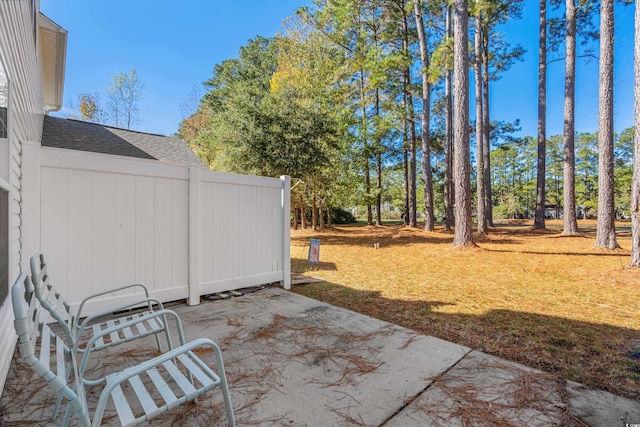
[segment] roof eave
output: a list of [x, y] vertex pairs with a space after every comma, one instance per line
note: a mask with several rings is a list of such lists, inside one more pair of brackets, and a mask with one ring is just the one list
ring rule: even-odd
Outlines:
[[38, 22], [40, 28], [41, 64], [43, 86], [45, 97], [44, 102], [46, 112], [58, 111], [62, 108], [65, 74], [66, 58], [67, 36], [68, 32], [45, 15], [40, 12]]

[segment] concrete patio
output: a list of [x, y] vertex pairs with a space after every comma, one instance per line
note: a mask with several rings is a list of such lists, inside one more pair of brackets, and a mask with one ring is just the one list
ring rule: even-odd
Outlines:
[[[277, 288], [266, 289], [224, 300], [208, 301], [192, 307], [181, 304], [168, 305], [181, 316], [187, 340], [203, 336], [211, 338], [222, 348], [238, 426], [368, 426], [483, 425], [534, 426], [563, 425], [621, 426], [640, 422], [640, 402], [598, 391], [476, 351], [320, 302]], [[15, 358], [1, 399], [0, 426], [48, 425], [54, 402], [46, 383], [32, 375], [29, 368]], [[202, 399], [196, 404], [188, 404], [154, 420], [152, 425], [225, 425], [221, 394], [213, 390], [210, 399]], [[156, 352], [154, 339], [100, 353], [100, 369], [107, 370], [150, 357]], [[89, 401], [96, 401], [94, 393], [89, 390]], [[107, 425], [119, 425], [112, 416]]]

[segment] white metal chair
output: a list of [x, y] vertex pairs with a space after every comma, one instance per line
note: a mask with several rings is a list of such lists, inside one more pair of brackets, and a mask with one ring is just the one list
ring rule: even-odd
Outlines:
[[[184, 345], [184, 337], [180, 334], [181, 346], [150, 360], [107, 376], [105, 386], [100, 394], [92, 419], [89, 413], [81, 371], [76, 360], [76, 354], [59, 335], [39, 319], [40, 306], [33, 294], [33, 287], [27, 274], [21, 274], [11, 289], [19, 351], [22, 357], [32, 370], [45, 379], [53, 389], [68, 401], [62, 424], [66, 426], [72, 413], [82, 427], [100, 425], [107, 409], [115, 410], [122, 426], [133, 426], [149, 420], [188, 401], [193, 401], [199, 396], [219, 386], [223, 394], [228, 424], [235, 427], [234, 418], [221, 354], [218, 347], [212, 340], [201, 338]], [[217, 374], [194, 353], [207, 348], [213, 349], [217, 370]], [[87, 349], [88, 354], [94, 347], [90, 345]], [[101, 333], [108, 334], [113, 331], [109, 329]], [[57, 406], [52, 418], [56, 418]], [[151, 313], [147, 316], [154, 316], [158, 313]]]
[[[71, 307], [50, 282], [47, 265], [42, 253], [31, 256], [31, 279], [35, 288], [35, 295], [41, 304], [60, 325], [74, 343], [74, 352], [84, 352], [91, 336], [98, 336], [102, 338], [92, 341], [92, 351], [100, 350], [124, 343], [139, 338], [155, 335], [158, 350], [163, 351], [158, 334], [164, 334], [170, 351], [173, 348], [169, 329], [165, 316], [145, 316], [155, 311], [164, 309], [162, 303], [156, 299], [150, 298], [147, 288], [140, 284], [134, 284], [91, 295], [83, 300], [75, 314], [71, 312]], [[127, 304], [107, 308], [98, 313], [82, 318], [82, 310], [86, 303], [92, 299], [135, 288], [143, 289], [144, 295]], [[112, 314], [139, 307], [144, 307], [143, 311], [117, 316]], [[114, 328], [113, 334], [105, 335], [99, 332]], [[122, 327], [127, 322], [130, 326]], [[137, 318], [138, 322], [131, 322]], [[107, 320], [104, 316], [110, 316]]]

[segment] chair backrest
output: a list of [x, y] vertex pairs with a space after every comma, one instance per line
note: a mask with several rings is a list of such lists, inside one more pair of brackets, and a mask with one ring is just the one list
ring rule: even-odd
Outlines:
[[31, 276], [35, 295], [40, 303], [60, 325], [71, 341], [75, 340], [75, 335], [72, 329], [73, 321], [74, 321], [70, 306], [53, 286], [50, 282], [46, 263], [43, 254], [40, 253], [31, 257], [30, 262], [32, 275]]
[[[12, 290], [12, 301], [15, 319], [14, 325], [18, 338], [18, 347], [22, 358], [31, 369], [47, 381], [56, 393], [60, 393], [68, 400], [74, 415], [81, 426], [88, 426], [90, 423], [83, 386], [79, 378], [75, 361], [75, 355], [68, 347], [65, 342], [44, 323], [40, 321], [39, 314], [40, 306], [34, 295], [34, 288], [32, 282], [26, 274], [22, 273], [14, 284]], [[67, 379], [71, 380], [73, 387], [68, 386]], [[68, 372], [69, 368], [73, 372]]]

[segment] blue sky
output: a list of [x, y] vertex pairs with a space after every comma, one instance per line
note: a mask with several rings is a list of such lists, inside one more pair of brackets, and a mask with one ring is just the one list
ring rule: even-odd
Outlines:
[[[77, 104], [78, 95], [87, 92], [104, 94], [114, 74], [135, 68], [145, 88], [140, 106], [142, 121], [133, 128], [146, 132], [170, 134], [176, 131], [182, 118], [180, 103], [187, 98], [194, 88], [210, 78], [215, 64], [237, 56], [239, 48], [257, 35], [269, 37], [281, 31], [282, 21], [307, 2], [299, 0], [191, 0], [187, 1], [115, 0], [107, 1], [67, 0], [41, 0], [41, 11], [69, 31], [64, 100], [65, 109]], [[501, 28], [512, 44], [519, 43], [527, 50], [524, 61], [516, 64], [492, 85], [491, 104], [491, 119], [512, 121], [520, 117], [522, 129], [521, 135], [537, 136], [537, 37], [538, 1], [527, 0], [522, 19]], [[633, 125], [633, 6], [616, 5], [615, 80], [614, 124], [616, 132]], [[576, 131], [597, 132], [598, 102], [598, 61], [579, 59], [577, 67], [576, 98]], [[549, 65], [548, 80], [547, 119], [548, 135], [562, 134], [563, 121], [564, 61], [557, 61]]]

